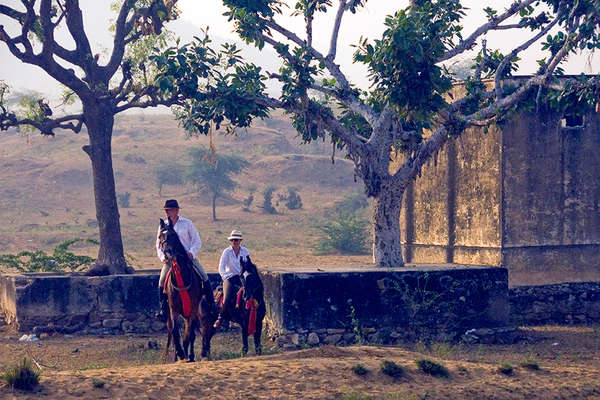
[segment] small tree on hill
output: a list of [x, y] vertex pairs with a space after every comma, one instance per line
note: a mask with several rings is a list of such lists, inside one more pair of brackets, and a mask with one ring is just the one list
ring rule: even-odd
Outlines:
[[210, 192], [212, 201], [212, 215], [213, 221], [217, 221], [216, 212], [216, 201], [218, 197], [232, 190], [238, 185], [231, 177], [231, 175], [239, 172], [250, 165], [248, 161], [236, 155], [217, 155], [205, 148], [198, 148], [190, 150], [190, 155], [192, 159], [192, 164], [188, 173], [187, 180], [192, 183], [200, 189], [205, 189]]
[[[371, 85], [368, 90], [361, 90], [351, 83], [336, 62], [340, 27], [346, 14], [358, 12], [367, 0], [340, 0], [335, 11], [331, 0], [297, 0], [291, 14], [304, 21], [303, 31], [294, 32], [277, 21], [285, 9], [278, 0], [224, 0], [228, 15], [240, 37], [262, 49], [266, 44], [276, 51], [282, 63], [278, 73], [262, 73], [262, 68], [233, 59], [230, 73], [214, 84], [213, 96], [193, 96], [189, 101], [186, 121], [197, 123], [228, 118], [235, 126], [237, 119], [247, 123], [248, 110], [254, 105], [265, 113], [270, 109], [281, 109], [292, 115], [294, 125], [305, 142], [327, 137], [354, 162], [356, 176], [363, 181], [367, 195], [373, 198], [373, 259], [379, 267], [403, 266], [399, 217], [405, 191], [421, 170], [448, 142], [460, 137], [467, 128], [487, 125], [507, 119], [520, 105], [535, 106], [550, 96], [562, 103], [579, 103], [583, 108], [594, 106], [598, 98], [599, 78], [556, 79], [562, 74], [561, 63], [577, 50], [600, 48], [600, 10], [597, 0], [515, 0], [505, 11], [494, 10], [494, 1], [482, 2], [488, 20], [465, 37], [463, 27], [470, 16], [459, 0], [411, 0], [409, 7], [401, 9], [386, 18], [383, 35], [373, 42], [363, 38], [356, 46], [355, 61], [366, 65]], [[452, 95], [453, 77], [444, 66], [472, 49], [478, 50], [473, 75], [465, 81], [466, 94], [461, 98]], [[546, 53], [536, 74], [528, 78], [507, 80], [516, 69], [519, 56], [536, 44], [540, 44]], [[521, 39], [507, 55], [486, 46], [486, 33], [509, 30], [521, 32]], [[327, 48], [319, 49], [313, 43], [313, 20], [330, 10], [335, 15]], [[188, 79], [189, 66], [183, 65], [174, 70], [162, 69], [164, 74], [178, 80]], [[274, 81], [281, 90], [277, 98], [263, 90], [265, 81]], [[391, 169], [390, 160], [397, 157], [403, 162], [399, 167]], [[234, 100], [241, 108], [224, 108]], [[239, 95], [249, 92], [249, 88], [257, 89], [250, 96]], [[194, 65], [195, 56], [189, 56], [189, 64]]]
[[169, 163], [165, 162], [160, 164], [154, 169], [154, 173], [155, 181], [159, 189], [158, 193], [162, 198], [162, 189], [164, 185], [178, 185], [184, 183], [184, 175], [185, 175], [183, 166], [180, 165], [173, 162]]

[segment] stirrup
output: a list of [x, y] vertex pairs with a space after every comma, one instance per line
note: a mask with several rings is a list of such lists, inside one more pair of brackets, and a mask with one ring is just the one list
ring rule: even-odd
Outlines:
[[221, 327], [223, 323], [223, 318], [220, 317], [219, 316], [213, 325], [213, 328], [217, 329]]

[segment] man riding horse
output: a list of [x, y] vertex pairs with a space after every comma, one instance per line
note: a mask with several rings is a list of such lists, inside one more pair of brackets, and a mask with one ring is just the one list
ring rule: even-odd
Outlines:
[[[192, 262], [195, 270], [201, 278], [204, 283], [202, 286], [204, 294], [210, 304], [214, 304], [214, 299], [212, 289], [206, 272], [195, 257], [196, 253], [200, 250], [202, 244], [200, 236], [191, 220], [179, 216], [179, 206], [177, 200], [170, 199], [165, 202], [163, 209], [173, 225], [174, 229], [186, 251], [188, 256]], [[169, 309], [167, 296], [164, 292], [164, 281], [167, 274], [171, 267], [162, 250], [160, 243], [159, 236], [161, 228], [159, 227], [156, 243], [156, 249], [158, 257], [163, 264], [158, 284], [160, 307], [160, 311], [156, 316], [163, 322], [168, 319]]]

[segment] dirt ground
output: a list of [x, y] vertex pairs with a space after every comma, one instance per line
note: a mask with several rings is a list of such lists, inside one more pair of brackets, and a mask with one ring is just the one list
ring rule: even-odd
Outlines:
[[[213, 360], [193, 363], [162, 363], [161, 358], [162, 348], [154, 349], [153, 342], [164, 345], [164, 336], [120, 336], [102, 337], [54, 335], [35, 342], [19, 342], [17, 334], [4, 330], [0, 335], [0, 368], [4, 369], [25, 357], [33, 358], [41, 367], [40, 385], [34, 392], [28, 393], [13, 390], [6, 386], [0, 387], [0, 399], [19, 399], [58, 398], [65, 400], [78, 398], [93, 399], [318, 399], [547, 399], [600, 399], [600, 327], [544, 327], [522, 328], [526, 339], [514, 345], [474, 345], [435, 343], [430, 344], [416, 343], [392, 347], [372, 346], [335, 347], [325, 346], [296, 351], [278, 352], [266, 341], [266, 355], [239, 358], [239, 332], [219, 333], [213, 340]], [[436, 378], [420, 371], [414, 362], [423, 358], [434, 360], [446, 367], [450, 374], [448, 378]], [[382, 360], [394, 361], [406, 371], [403, 377], [394, 379], [381, 372]], [[364, 376], [358, 376], [351, 369], [360, 363], [370, 371]], [[507, 375], [498, 372], [499, 366], [507, 364], [513, 366], [513, 374]], [[539, 367], [538, 371], [522, 365], [526, 360]]]

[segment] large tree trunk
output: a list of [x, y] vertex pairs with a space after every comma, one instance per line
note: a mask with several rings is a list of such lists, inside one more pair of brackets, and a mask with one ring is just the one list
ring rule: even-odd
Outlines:
[[132, 269], [126, 265], [121, 234], [112, 161], [111, 142], [114, 119], [111, 104], [93, 101], [91, 105], [84, 102], [84, 115], [89, 137], [89, 145], [82, 148], [91, 158], [96, 212], [99, 229], [100, 243], [97, 261], [88, 271], [88, 275], [101, 275], [131, 273]]
[[380, 267], [401, 267], [404, 265], [400, 238], [400, 224], [399, 220], [404, 190], [401, 188], [394, 188], [387, 182], [382, 183], [379, 191], [373, 202], [373, 260], [376, 265]]

